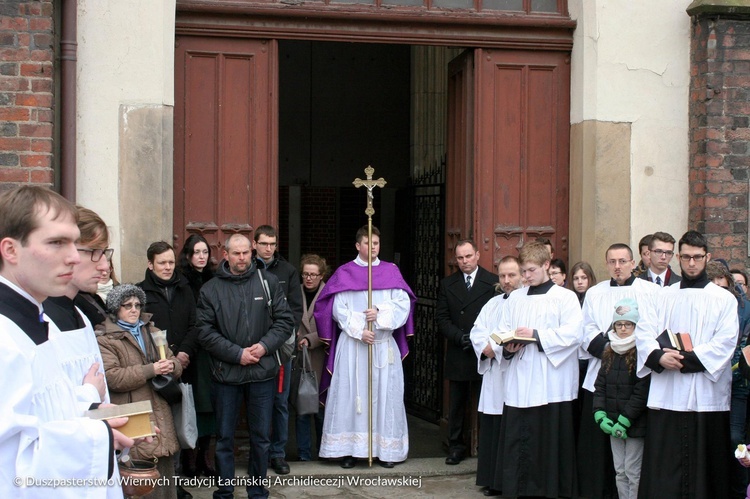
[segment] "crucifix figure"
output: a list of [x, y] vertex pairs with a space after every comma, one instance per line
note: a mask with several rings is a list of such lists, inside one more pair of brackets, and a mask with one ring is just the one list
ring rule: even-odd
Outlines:
[[[367, 177], [366, 181], [356, 177], [352, 184], [357, 188], [364, 186], [367, 190], [367, 205], [365, 213], [368, 217], [368, 244], [372, 243], [372, 216], [375, 212], [373, 205], [373, 188], [378, 187], [383, 188], [387, 183], [382, 177], [373, 181], [374, 168], [369, 166], [364, 170]], [[373, 346], [368, 344], [368, 465], [372, 466], [372, 391], [372, 366]], [[372, 309], [372, 252], [368, 250], [368, 309]], [[373, 326], [372, 322], [368, 322], [368, 329], [372, 330]]]

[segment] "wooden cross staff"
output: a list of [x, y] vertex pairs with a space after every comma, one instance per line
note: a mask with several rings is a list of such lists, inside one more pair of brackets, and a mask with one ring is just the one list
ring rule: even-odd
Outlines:
[[[356, 177], [352, 184], [357, 188], [364, 186], [367, 190], [367, 206], [365, 213], [368, 217], [368, 309], [372, 309], [372, 216], [375, 212], [373, 205], [373, 188], [378, 187], [383, 188], [387, 183], [382, 177], [373, 181], [374, 168], [369, 166], [364, 170], [367, 177], [366, 181]], [[372, 398], [372, 377], [373, 355], [373, 345], [369, 343], [368, 348], [368, 463], [371, 468], [373, 460], [372, 451], [373, 415]], [[367, 326], [369, 331], [373, 331], [373, 323], [368, 321]]]

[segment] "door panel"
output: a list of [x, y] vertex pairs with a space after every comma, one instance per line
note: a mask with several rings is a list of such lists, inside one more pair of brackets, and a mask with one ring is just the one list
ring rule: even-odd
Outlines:
[[175, 246], [180, 247], [189, 233], [201, 233], [215, 250], [221, 248], [226, 237], [237, 232], [250, 236], [254, 227], [267, 223], [275, 226], [278, 222], [277, 125], [277, 44], [274, 40], [235, 39], [183, 36], [176, 40], [175, 67], [175, 115], [174, 218]]
[[475, 193], [477, 218], [475, 222], [476, 239], [482, 251], [481, 265], [491, 268], [505, 255], [515, 255], [524, 243], [539, 236], [550, 237], [558, 258], [567, 259], [569, 159], [569, 55], [564, 53], [476, 49], [477, 72], [476, 113], [476, 164]]
[[474, 55], [472, 51], [466, 51], [449, 63], [447, 144], [446, 161], [446, 185], [447, 189], [446, 204], [446, 233], [445, 238], [446, 274], [452, 273], [455, 269], [454, 248], [457, 241], [473, 237], [473, 197], [474, 193], [473, 178], [474, 139], [473, 135], [474, 97]]

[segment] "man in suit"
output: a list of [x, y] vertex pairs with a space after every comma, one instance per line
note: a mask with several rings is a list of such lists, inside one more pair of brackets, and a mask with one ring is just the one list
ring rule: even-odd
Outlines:
[[655, 283], [661, 287], [665, 287], [681, 281], [681, 276], [672, 271], [669, 263], [674, 255], [675, 238], [666, 232], [655, 232], [652, 236], [649, 245], [649, 254], [650, 262], [647, 272], [642, 273], [639, 277]]
[[456, 465], [464, 459], [466, 452], [463, 430], [465, 413], [472, 394], [477, 392], [482, 380], [477, 372], [476, 361], [469, 335], [481, 309], [496, 293], [495, 286], [498, 282], [498, 276], [478, 266], [480, 254], [473, 240], [460, 240], [455, 247], [455, 257], [460, 270], [443, 279], [440, 285], [436, 310], [436, 318], [438, 329], [447, 339], [447, 349], [444, 370], [445, 378], [449, 380], [449, 414], [448, 418], [449, 438], [449, 454], [445, 462], [450, 465]]

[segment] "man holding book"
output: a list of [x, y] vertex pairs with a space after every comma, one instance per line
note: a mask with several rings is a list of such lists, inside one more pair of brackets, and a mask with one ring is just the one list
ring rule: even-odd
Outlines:
[[501, 313], [511, 293], [522, 286], [520, 266], [517, 257], [509, 255], [502, 259], [498, 265], [499, 287], [503, 294], [493, 297], [481, 310], [471, 330], [470, 337], [477, 360], [477, 371], [482, 377], [478, 409], [480, 421], [479, 428], [477, 474], [476, 485], [483, 487], [485, 496], [500, 495], [501, 491], [491, 488], [495, 474], [502, 471], [497, 468], [497, 454], [504, 402], [504, 374], [498, 360], [502, 355], [502, 345], [490, 339], [500, 319]]
[[494, 332], [514, 331], [517, 336], [537, 339], [535, 343], [527, 344], [511, 343], [505, 344], [499, 360], [501, 368], [505, 369], [505, 400], [497, 450], [497, 470], [491, 488], [509, 497], [528, 496], [559, 497], [572, 497], [576, 495], [576, 464], [574, 430], [574, 403], [578, 390], [578, 359], [576, 353], [579, 346], [582, 315], [577, 295], [572, 291], [556, 285], [549, 279], [550, 254], [543, 244], [531, 241], [520, 250], [521, 273], [529, 286], [512, 292], [501, 313], [499, 323]]
[[[651, 373], [651, 385], [648, 402], [648, 422], [639, 497], [729, 497], [731, 454], [726, 450], [729, 439], [729, 421], [731, 374], [730, 360], [735, 349], [738, 332], [736, 301], [732, 295], [708, 280], [705, 264], [711, 259], [704, 236], [695, 231], [687, 231], [679, 241], [679, 257], [683, 278], [657, 297], [657, 317], [643, 317], [636, 327], [636, 340], [638, 352], [638, 375], [642, 377]], [[694, 349], [689, 351], [666, 347], [670, 333], [688, 333]]]

